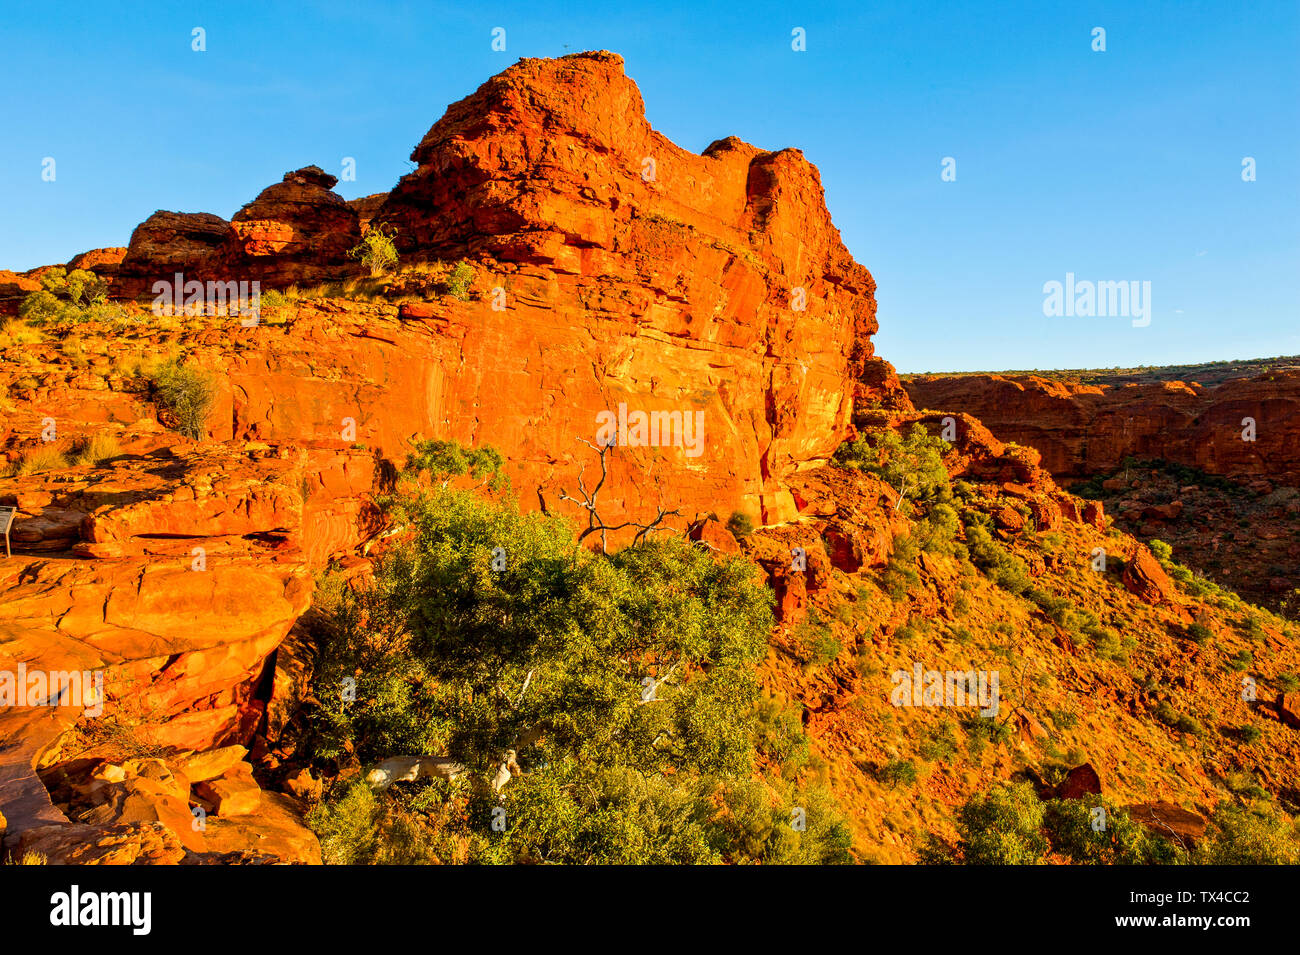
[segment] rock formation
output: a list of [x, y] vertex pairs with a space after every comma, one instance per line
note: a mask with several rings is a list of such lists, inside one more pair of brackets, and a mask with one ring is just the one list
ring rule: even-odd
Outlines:
[[[702, 444], [622, 440], [611, 449], [601, 512], [610, 523], [671, 509], [671, 527], [720, 552], [743, 552], [768, 574], [781, 621], [762, 675], [772, 696], [795, 701], [836, 794], [856, 813], [852, 838], [898, 860], [913, 856], [873, 806], [869, 760], [883, 760], [888, 672], [916, 648], [917, 620], [934, 624], [920, 649], [968, 669], [963, 627], [1017, 634], [1001, 651], [1061, 672], [1045, 685], [1052, 709], [1018, 712], [1014, 726], [1028, 746], [1069, 730], [1065, 706], [1122, 735], [1087, 754], [1090, 773], [1124, 798], [1208, 802], [1219, 783], [1172, 746], [1145, 678], [1158, 673], [1185, 702], [1230, 690], [1224, 712], [1243, 722], [1253, 711], [1232, 699], [1237, 677], [1187, 653], [1182, 636], [1193, 615], [1227, 628], [1223, 612], [1189, 598], [1142, 545], [1109, 531], [1103, 507], [1060, 490], [1051, 475], [1142, 452], [1142, 441], [1096, 439], [1130, 407], [1110, 393], [994, 377], [961, 385], [900, 381], [872, 347], [877, 314], [872, 276], [849, 255], [830, 219], [817, 170], [796, 150], [769, 152], [726, 137], [695, 156], [650, 129], [639, 93], [612, 53], [518, 62], [451, 107], [412, 152], [417, 168], [385, 196], [343, 201], [318, 166], [291, 171], [232, 217], [159, 211], [137, 227], [115, 273], [112, 250], [81, 258], [109, 273], [126, 319], [20, 344], [0, 362], [4, 402], [0, 504], [15, 507], [14, 556], [0, 563], [0, 672], [36, 661], [47, 669], [104, 673], [103, 719], [64, 707], [20, 706], [0, 710], [0, 808], [6, 848], [61, 862], [319, 862], [321, 850], [299, 817], [321, 783], [300, 765], [285, 779], [276, 742], [306, 695], [312, 657], [300, 619], [312, 600], [312, 576], [330, 564], [347, 580], [365, 581], [379, 528], [374, 502], [418, 436], [500, 448], [521, 506], [578, 517], [561, 495], [597, 467], [597, 422], [657, 412], [664, 427], [700, 418]], [[876, 585], [905, 538], [919, 531], [890, 482], [828, 463], [846, 437], [915, 424], [950, 438], [943, 463], [966, 497], [1047, 604], [1048, 590], [1067, 592], [1118, 630], [1137, 629], [1153, 669], [1140, 675], [1092, 652], [1065, 623], [938, 550], [919, 554], [903, 594]], [[1223, 470], [1295, 467], [1292, 381], [1208, 396], [1188, 385], [1130, 398], [1150, 411], [1150, 434], [1189, 428], [1188, 454]], [[342, 281], [362, 274], [347, 254], [368, 227], [394, 231], [405, 269], [385, 296], [303, 294], [250, 328], [218, 316], [154, 316], [145, 305], [155, 280], [260, 281], [275, 289]], [[147, 368], [178, 352], [214, 381], [215, 398], [194, 439], [181, 436]], [[1259, 765], [1268, 779], [1282, 778], [1300, 748], [1286, 697]], [[841, 652], [816, 666], [800, 656], [804, 629], [823, 626]], [[1245, 413], [1259, 420], [1259, 442], [1245, 453], [1217, 431]], [[455, 259], [473, 275], [455, 295], [418, 290]], [[0, 308], [39, 284], [33, 273], [0, 275]], [[1259, 667], [1270, 681], [1295, 659], [1279, 631], [1265, 634], [1285, 650]], [[1087, 556], [1102, 547], [1124, 554], [1110, 573], [1090, 570]], [[945, 777], [933, 799], [950, 807], [961, 781]], [[1134, 784], [1131, 760], [1150, 768], [1150, 793]]]
[[[911, 377], [904, 386], [917, 406], [966, 412], [980, 419], [1000, 438], [1037, 448], [1046, 468], [1058, 477], [1087, 477], [1116, 470], [1126, 457], [1168, 460], [1220, 475], [1248, 480], [1264, 477], [1276, 483], [1300, 485], [1300, 368], [1231, 380], [1210, 388], [1183, 382], [1157, 382], [1119, 387], [1074, 384], [1035, 376], [972, 375]], [[1242, 440], [1246, 417], [1255, 421], [1254, 441]]]

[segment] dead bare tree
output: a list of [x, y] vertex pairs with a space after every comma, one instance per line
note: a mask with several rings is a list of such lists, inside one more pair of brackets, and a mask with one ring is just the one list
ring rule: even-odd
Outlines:
[[600, 466], [600, 478], [590, 490], [586, 487], [585, 475], [586, 465], [581, 469], [578, 479], [578, 492], [581, 497], [574, 497], [561, 488], [560, 500], [576, 504], [587, 513], [587, 525], [578, 536], [579, 543], [593, 534], [600, 534], [600, 553], [608, 554], [608, 532], [630, 528], [638, 529], [632, 542], [635, 546], [655, 530], [671, 528], [662, 527], [665, 517], [681, 515], [678, 509], [668, 509], [658, 506], [656, 517], [647, 523], [631, 520], [616, 524], [608, 524], [599, 516], [597, 498], [608, 477], [608, 466], [607, 455], [616, 445], [612, 443], [598, 446], [583, 438], [578, 439], [597, 452]]

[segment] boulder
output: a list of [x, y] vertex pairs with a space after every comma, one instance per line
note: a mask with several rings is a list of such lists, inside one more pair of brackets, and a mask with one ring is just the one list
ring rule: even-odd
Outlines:
[[247, 748], [237, 745], [232, 745], [190, 755], [178, 761], [178, 766], [192, 784], [202, 783], [220, 777], [240, 764], [247, 754]]
[[1070, 770], [1056, 788], [1055, 797], [1062, 799], [1081, 799], [1088, 795], [1100, 795], [1103, 790], [1102, 780], [1095, 768], [1089, 763], [1085, 763]]
[[1300, 730], [1300, 692], [1290, 692], [1288, 693], [1280, 693], [1277, 698], [1277, 706], [1279, 717], [1284, 724]]
[[163, 281], [175, 284], [175, 273], [181, 273], [186, 281], [224, 280], [223, 253], [232, 235], [229, 222], [213, 214], [157, 211], [133, 230], [127, 250], [118, 267], [112, 291], [115, 298], [134, 298], [146, 295], [153, 296], [153, 283]]
[[1189, 848], [1195, 845], [1204, 838], [1208, 821], [1202, 816], [1195, 812], [1165, 801], [1154, 801], [1125, 807], [1131, 818], [1145, 826], [1154, 833], [1168, 838]]
[[1172, 604], [1176, 602], [1176, 592], [1172, 581], [1147, 547], [1138, 544], [1131, 555], [1125, 562], [1122, 578], [1126, 588], [1140, 599], [1149, 604]]
[[200, 782], [194, 786], [195, 797], [207, 811], [221, 817], [244, 815], [257, 811], [263, 795], [252, 775], [252, 768], [246, 763], [239, 763], [217, 778]]

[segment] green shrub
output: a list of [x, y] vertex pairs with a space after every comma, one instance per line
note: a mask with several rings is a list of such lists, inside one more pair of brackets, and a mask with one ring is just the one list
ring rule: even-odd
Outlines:
[[914, 423], [905, 436], [892, 429], [858, 437], [853, 442], [842, 444], [835, 454], [835, 461], [842, 466], [855, 468], [878, 476], [901, 494], [903, 498], [911, 500], [929, 500], [949, 486], [949, 476], [942, 455], [951, 447], [942, 439], [931, 437], [922, 424]]
[[47, 290], [40, 290], [31, 293], [25, 297], [19, 307], [19, 317], [31, 325], [39, 326], [57, 316], [61, 310], [61, 306], [57, 298]]
[[1031, 588], [1032, 582], [1025, 563], [993, 539], [983, 515], [973, 515], [966, 527], [966, 541], [971, 561], [1001, 588], [1013, 594], [1023, 594]]
[[969, 714], [963, 721], [963, 727], [967, 735], [967, 749], [972, 757], [978, 759], [987, 744], [999, 745], [1010, 740], [1013, 732], [1009, 724], [1005, 721], [1000, 722], [995, 718], [984, 717], [977, 714]]
[[1163, 701], [1158, 704], [1154, 713], [1157, 720], [1165, 725], [1184, 733], [1196, 736], [1204, 735], [1204, 727], [1199, 721], [1192, 717], [1179, 713], [1172, 708], [1168, 702]]
[[893, 548], [880, 577], [882, 587], [894, 601], [903, 600], [911, 590], [920, 585], [920, 577], [916, 569], [916, 562], [919, 556], [920, 548], [916, 540], [909, 534], [901, 534], [894, 538]]
[[1198, 851], [1198, 862], [1215, 865], [1300, 865], [1300, 834], [1294, 821], [1273, 806], [1246, 807], [1224, 804], [1211, 817], [1206, 839]]
[[918, 523], [914, 534], [921, 550], [934, 554], [949, 555], [960, 552], [960, 546], [955, 543], [961, 527], [956, 510], [949, 504], [941, 502], [933, 505], [924, 519]]
[[1241, 672], [1249, 670], [1254, 664], [1254, 660], [1253, 653], [1247, 649], [1241, 649], [1225, 660], [1225, 668], [1232, 672]]
[[1188, 628], [1186, 634], [1187, 638], [1198, 645], [1203, 645], [1210, 641], [1213, 637], [1213, 632], [1206, 626], [1198, 622], [1194, 622]]
[[80, 269], [76, 269], [66, 275], [65, 286], [69, 298], [75, 306], [90, 306], [102, 303], [105, 299], [107, 294], [107, 284], [91, 271]]
[[756, 751], [782, 767], [783, 772], [797, 770], [808, 763], [810, 756], [809, 743], [802, 724], [802, 708], [799, 704], [786, 705], [770, 696], [764, 695], [755, 703], [752, 725], [752, 740]]
[[1172, 546], [1162, 540], [1156, 539], [1152, 539], [1148, 545], [1151, 552], [1160, 563], [1168, 563], [1172, 558]]
[[372, 277], [378, 277], [386, 274], [394, 268], [398, 261], [398, 254], [393, 240], [396, 234], [396, 228], [388, 232], [386, 224], [372, 224], [357, 246], [351, 249], [348, 253], [350, 257], [359, 261], [369, 270]]
[[63, 267], [55, 267], [47, 270], [40, 276], [39, 280], [43, 290], [54, 295], [62, 295], [67, 294], [67, 270]]
[[371, 863], [378, 848], [377, 820], [380, 814], [379, 798], [362, 779], [356, 778], [339, 796], [319, 803], [307, 813], [306, 822], [318, 836], [323, 862], [328, 865], [354, 865]]
[[469, 262], [462, 260], [455, 265], [448, 277], [446, 284], [447, 293], [458, 300], [465, 301], [469, 299], [469, 290], [475, 278], [475, 269]]
[[810, 661], [814, 666], [823, 666], [829, 664], [839, 657], [843, 650], [843, 644], [829, 632], [817, 634], [809, 643]]
[[726, 525], [729, 531], [738, 539], [744, 538], [754, 531], [754, 523], [752, 518], [748, 513], [740, 511], [734, 511], [727, 520]]
[[453, 477], [465, 476], [486, 481], [494, 490], [509, 485], [504, 471], [505, 459], [499, 450], [487, 444], [476, 448], [467, 448], [456, 442], [430, 439], [414, 442], [405, 464], [406, 471], [412, 475], [427, 471], [434, 481], [446, 481]]
[[1256, 726], [1249, 724], [1245, 724], [1239, 727], [1229, 728], [1226, 732], [1226, 734], [1248, 745], [1258, 741], [1262, 736], [1262, 731]]
[[1011, 865], [1042, 864], [1049, 847], [1043, 831], [1045, 809], [1029, 783], [1004, 783], [973, 797], [958, 810], [956, 825], [959, 837], [958, 846], [964, 863], [976, 865]]
[[[462, 784], [398, 784], [377, 797], [378, 850], [366, 847], [364, 798], [335, 818], [333, 794], [314, 818], [324, 832], [353, 832], [359, 851], [330, 850], [332, 858], [369, 857], [370, 861], [430, 856], [441, 861], [630, 863], [763, 862], [850, 862], [849, 835], [829, 797], [799, 785], [797, 765], [756, 779], [759, 754], [786, 764], [807, 758], [797, 717], [759, 700], [758, 664], [766, 657], [772, 597], [756, 567], [743, 559], [716, 556], [678, 540], [656, 540], [606, 556], [577, 545], [571, 526], [551, 515], [520, 513], [514, 502], [456, 488], [401, 481], [383, 504], [389, 524], [408, 529], [377, 561], [373, 589], [337, 592], [328, 621], [313, 628], [320, 645], [308, 725], [298, 751], [324, 766], [354, 754], [366, 765], [398, 753], [442, 753], [465, 765], [471, 794], [461, 810], [445, 793]], [[499, 795], [479, 794], [507, 748], [516, 749], [522, 772]], [[417, 450], [410, 467], [460, 465], [472, 452], [438, 445]], [[506, 809], [506, 831], [491, 829], [493, 808]], [[339, 693], [345, 677], [356, 681], [354, 700]], [[496, 547], [506, 554], [503, 570], [492, 561]], [[645, 699], [646, 680], [656, 683], [653, 697]], [[805, 826], [792, 825], [795, 809]]]
[[919, 746], [919, 755], [924, 759], [931, 762], [949, 760], [956, 754], [958, 747], [958, 742], [955, 732], [955, 725], [949, 720], [944, 720], [933, 730], [925, 741]]
[[1132, 865], [1168, 864], [1185, 860], [1180, 850], [1163, 838], [1154, 835], [1143, 825], [1132, 820], [1124, 810], [1107, 797], [1091, 795], [1081, 799], [1054, 799], [1046, 802], [1044, 816], [1045, 829], [1052, 849], [1078, 864]]
[[172, 413], [177, 419], [177, 429], [181, 434], [194, 439], [201, 439], [205, 432], [205, 422], [215, 396], [215, 385], [211, 374], [186, 366], [173, 359], [155, 368], [150, 376], [156, 400], [160, 407]]
[[1243, 634], [1248, 640], [1257, 643], [1263, 643], [1267, 639], [1267, 635], [1260, 620], [1254, 616], [1246, 616], [1241, 623]]
[[900, 786], [911, 786], [917, 781], [918, 773], [915, 764], [910, 760], [895, 759], [887, 763], [879, 770], [879, 780], [893, 788]]

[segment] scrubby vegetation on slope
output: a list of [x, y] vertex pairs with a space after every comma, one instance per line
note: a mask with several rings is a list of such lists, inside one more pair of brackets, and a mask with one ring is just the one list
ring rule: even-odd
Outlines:
[[[829, 796], [801, 782], [806, 746], [798, 724], [761, 697], [756, 672], [771, 625], [770, 594], [744, 559], [721, 559], [682, 541], [655, 541], [603, 557], [576, 545], [572, 528], [552, 516], [520, 514], [512, 502], [446, 483], [448, 473], [491, 472], [500, 456], [431, 443], [420, 446], [385, 507], [393, 526], [406, 529], [376, 567], [373, 588], [342, 591], [317, 624], [321, 643], [315, 682], [316, 709], [302, 744], [315, 764], [335, 776], [330, 793], [310, 817], [330, 862], [848, 862], [848, 835]], [[444, 754], [465, 768], [456, 781], [421, 781], [374, 793], [357, 771], [393, 755]], [[507, 750], [515, 750], [521, 771], [496, 792], [486, 785]]]

